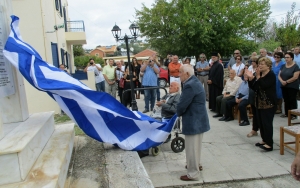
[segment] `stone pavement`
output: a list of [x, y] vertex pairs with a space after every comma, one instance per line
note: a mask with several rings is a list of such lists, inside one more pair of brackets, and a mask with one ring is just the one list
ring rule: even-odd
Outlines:
[[[245, 135], [251, 131], [252, 125], [239, 127], [237, 120], [226, 122], [221, 122], [216, 118], [211, 117], [215, 114], [208, 110], [208, 115], [210, 120], [211, 130], [204, 134], [202, 149], [201, 161], [203, 169], [200, 174], [200, 180], [187, 182], [181, 181], [179, 177], [186, 174], [185, 165], [185, 151], [178, 153], [174, 153], [171, 149], [171, 142], [164, 144], [160, 146], [161, 151], [158, 156], [149, 156], [141, 159], [152, 182], [155, 187], [165, 187], [194, 185], [198, 185], [221, 182], [231, 182], [243, 180], [251, 180], [290, 174], [290, 166], [294, 158], [294, 153], [286, 149], [284, 155], [279, 155], [279, 130], [280, 126], [287, 126], [287, 118], [280, 118], [279, 115], [275, 115], [274, 122], [274, 151], [267, 152], [253, 145], [261, 140], [260, 135], [249, 138]], [[144, 103], [143, 99], [139, 99], [138, 102], [139, 111], [143, 111]], [[292, 137], [285, 135], [286, 140], [293, 140]], [[299, 182], [293, 181], [293, 185], [300, 185]], [[162, 90], [161, 97], [165, 93]], [[174, 133], [171, 138], [175, 138]]]

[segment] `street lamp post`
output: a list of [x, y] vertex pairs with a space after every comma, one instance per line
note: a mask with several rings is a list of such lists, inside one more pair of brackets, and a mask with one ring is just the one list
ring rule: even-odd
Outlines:
[[[128, 62], [129, 67], [130, 83], [131, 90], [131, 94], [132, 102], [131, 100], [132, 107], [132, 111], [136, 111], [138, 110], [137, 103], [135, 97], [134, 91], [133, 74], [133, 66], [130, 61], [130, 56], [129, 51], [128, 40], [132, 39], [136, 39], [138, 35], [139, 29], [139, 28], [136, 24], [132, 23], [129, 28], [132, 36], [128, 36], [127, 37], [126, 32], [124, 37], [121, 37], [121, 29], [116, 25], [114, 26], [112, 30], [111, 30], [114, 37], [117, 41], [122, 40], [124, 40], [126, 45]], [[136, 76], [138, 76], [137, 74]]]

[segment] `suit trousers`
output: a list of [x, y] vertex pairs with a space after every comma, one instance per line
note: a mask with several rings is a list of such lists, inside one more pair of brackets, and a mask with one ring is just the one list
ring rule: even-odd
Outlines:
[[199, 80], [203, 85], [206, 95], [206, 100], [210, 99], [209, 98], [209, 93], [207, 81], [208, 81], [208, 75], [203, 76], [199, 75], [197, 76]]
[[[248, 103], [249, 105], [248, 99], [243, 99], [238, 105], [238, 110], [239, 108], [241, 120], [248, 122], [249, 122], [247, 114], [247, 108], [246, 110]], [[237, 104], [236, 102], [236, 98], [232, 98], [232, 99], [227, 101], [226, 106], [227, 106], [225, 114], [226, 117], [233, 117], [232, 110], [233, 106]]]
[[193, 135], [185, 135], [185, 148], [186, 154], [187, 170], [187, 174], [188, 178], [198, 180], [199, 178], [200, 173], [199, 168], [200, 164], [201, 152], [202, 145], [203, 133], [199, 134]]
[[231, 99], [235, 97], [233, 96], [223, 97], [223, 95], [219, 95], [216, 99], [216, 112], [217, 114], [221, 114], [225, 115], [226, 106], [226, 102]]

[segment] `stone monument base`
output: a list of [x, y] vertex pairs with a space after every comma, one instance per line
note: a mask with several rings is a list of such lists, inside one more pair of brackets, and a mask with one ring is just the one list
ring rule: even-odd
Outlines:
[[63, 124], [54, 126], [53, 112], [45, 112], [31, 115], [25, 122], [6, 124], [4, 124], [4, 138], [0, 142], [0, 164], [1, 168], [0, 173], [0, 188], [21, 187], [35, 188], [36, 187], [63, 187], [66, 177], [68, 167], [72, 153], [74, 137], [74, 124]]

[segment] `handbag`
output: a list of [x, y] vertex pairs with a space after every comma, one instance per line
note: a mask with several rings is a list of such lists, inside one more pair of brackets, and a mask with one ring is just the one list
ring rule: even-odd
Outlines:
[[120, 88], [124, 88], [125, 80], [126, 79], [122, 78], [119, 80], [119, 86]]

